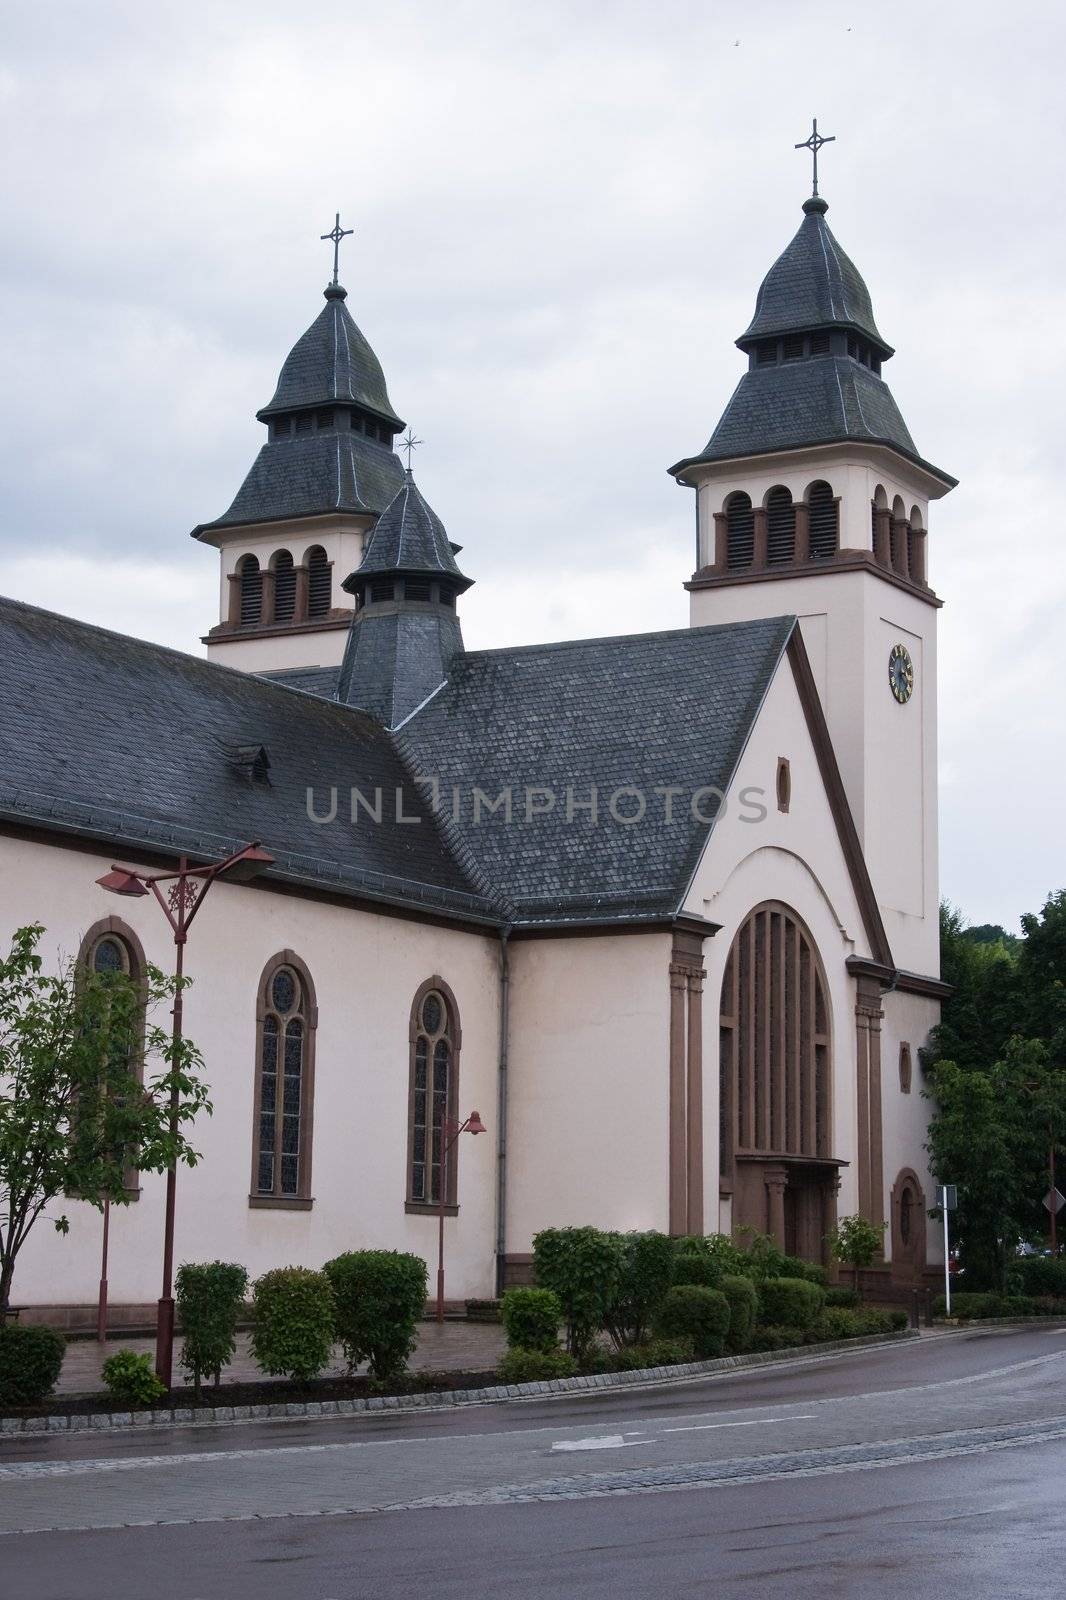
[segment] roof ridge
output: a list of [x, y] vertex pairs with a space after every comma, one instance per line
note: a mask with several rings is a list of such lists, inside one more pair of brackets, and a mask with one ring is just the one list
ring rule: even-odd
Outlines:
[[578, 649], [595, 645], [669, 640], [683, 637], [725, 633], [731, 631], [748, 631], [775, 623], [795, 622], [795, 614], [781, 613], [769, 617], [725, 623], [708, 624], [634, 633], [597, 636], [576, 639], [466, 651], [462, 659], [468, 661], [498, 655]]

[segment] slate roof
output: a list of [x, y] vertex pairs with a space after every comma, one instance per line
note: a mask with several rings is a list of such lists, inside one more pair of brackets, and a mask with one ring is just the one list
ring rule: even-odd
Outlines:
[[401, 606], [378, 613], [372, 607], [361, 612], [351, 628], [336, 690], [337, 700], [364, 710], [392, 730], [405, 720], [440, 686], [463, 647], [460, 626], [454, 609], [431, 605]]
[[[710, 785], [725, 793], [795, 623], [787, 617], [747, 623], [466, 654], [454, 661], [448, 682], [396, 736], [411, 769], [439, 782], [446, 832], [510, 907], [518, 922], [658, 918], [679, 911], [708, 832], [691, 814], [692, 795]], [[612, 794], [633, 787], [647, 798], [643, 821], [621, 825], [608, 814]], [[507, 823], [504, 808], [475, 817], [474, 784], [493, 802], [510, 787], [513, 819]], [[526, 787], [553, 795], [552, 809], [527, 819]], [[677, 786], [673, 822], [665, 821], [665, 801], [654, 789]], [[580, 806], [594, 786], [600, 815], [595, 825]], [[700, 807], [713, 818], [716, 801], [705, 795]], [[616, 801], [618, 810], [638, 809], [633, 797]], [[572, 792], [571, 820], [567, 820], [567, 788]]]
[[397, 455], [387, 446], [349, 429], [320, 431], [265, 442], [233, 502], [222, 517], [193, 529], [193, 536], [229, 526], [333, 512], [380, 513], [392, 501], [403, 482], [403, 467]]
[[345, 306], [346, 290], [338, 284], [325, 289], [326, 306], [292, 349], [284, 362], [272, 400], [257, 414], [261, 419], [282, 412], [338, 400], [355, 402], [402, 430], [404, 425], [391, 406], [381, 364]]
[[360, 566], [344, 586], [350, 588], [356, 579], [386, 573], [447, 574], [454, 578], [460, 592], [471, 586], [472, 581], [462, 574], [455, 560], [452, 547], [442, 521], [424, 499], [409, 469], [404, 472], [404, 481], [395, 497], [379, 517]]
[[804, 219], [793, 239], [766, 274], [758, 292], [754, 318], [737, 343], [743, 348], [757, 339], [787, 332], [837, 326], [857, 330], [871, 339], [885, 357], [893, 352], [876, 327], [870, 294], [859, 271], [840, 246], [825, 221], [826, 202], [816, 196], [804, 203]]
[[[0, 703], [0, 817], [100, 840], [102, 849], [135, 861], [140, 848], [219, 858], [250, 839], [260, 839], [277, 859], [269, 876], [371, 900], [420, 907], [493, 924], [499, 907], [479, 890], [446, 845], [386, 731], [358, 711], [212, 663], [4, 599], [0, 601], [0, 668], [5, 691]], [[388, 806], [403, 787], [405, 813], [421, 817], [419, 825], [352, 825], [344, 802], [353, 784], [370, 797], [380, 788]], [[233, 758], [235, 748], [264, 746], [269, 764], [269, 783], [256, 783]], [[337, 821], [317, 824], [308, 814], [306, 790], [315, 789], [315, 810], [327, 814], [331, 786], [340, 791]]]
[[707, 445], [695, 461], [711, 461], [852, 440], [886, 444], [915, 460], [920, 460], [914, 442], [886, 383], [865, 366], [849, 357], [824, 356], [752, 369], [743, 375]]

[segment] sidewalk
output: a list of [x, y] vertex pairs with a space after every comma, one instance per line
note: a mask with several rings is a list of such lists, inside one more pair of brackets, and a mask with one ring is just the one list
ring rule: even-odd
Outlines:
[[[494, 1368], [506, 1345], [500, 1324], [450, 1320], [441, 1325], [431, 1321], [419, 1323], [418, 1344], [408, 1363], [412, 1371], [487, 1370]], [[56, 1394], [92, 1393], [102, 1389], [101, 1369], [103, 1361], [122, 1348], [154, 1355], [154, 1340], [146, 1338], [112, 1338], [102, 1345], [94, 1339], [70, 1340]], [[237, 1352], [232, 1363], [223, 1371], [223, 1382], [268, 1381], [255, 1362], [249, 1349], [249, 1334], [238, 1333]], [[333, 1362], [324, 1371], [323, 1376], [345, 1375], [347, 1369], [340, 1348], [335, 1346]], [[181, 1335], [175, 1340], [175, 1383], [185, 1381], [180, 1367]]]

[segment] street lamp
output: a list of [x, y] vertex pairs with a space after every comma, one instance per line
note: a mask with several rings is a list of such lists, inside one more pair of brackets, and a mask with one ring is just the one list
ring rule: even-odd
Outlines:
[[444, 1322], [444, 1245], [445, 1211], [447, 1192], [447, 1157], [460, 1135], [465, 1132], [477, 1134], [488, 1132], [478, 1113], [475, 1109], [460, 1125], [446, 1116], [442, 1119], [438, 1206], [438, 1260], [436, 1294], [436, 1320], [439, 1325]]
[[[98, 886], [123, 897], [155, 896], [172, 930], [175, 947], [175, 987], [172, 1036], [176, 1047], [182, 1040], [183, 994], [182, 989], [184, 948], [190, 925], [214, 879], [226, 874], [236, 881], [246, 881], [273, 864], [274, 858], [256, 842], [248, 844], [220, 862], [190, 868], [187, 856], [180, 856], [178, 871], [148, 874], [117, 866], [97, 880]], [[176, 1195], [176, 1156], [167, 1169], [162, 1291], [157, 1307], [156, 1352], [155, 1372], [168, 1391], [171, 1387], [174, 1325], [173, 1266]], [[170, 1134], [175, 1138], [179, 1125], [179, 1093], [176, 1081], [170, 1091]], [[107, 1219], [105, 1214], [104, 1253], [101, 1282], [102, 1309], [97, 1323], [106, 1320], [107, 1240]]]

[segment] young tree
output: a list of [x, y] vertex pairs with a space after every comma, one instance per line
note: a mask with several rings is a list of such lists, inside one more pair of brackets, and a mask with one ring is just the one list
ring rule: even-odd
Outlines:
[[[95, 1205], [127, 1202], [126, 1177], [129, 1170], [163, 1172], [173, 1161], [193, 1166], [198, 1158], [183, 1130], [201, 1110], [211, 1110], [199, 1052], [191, 1040], [173, 1041], [170, 1031], [151, 1021], [153, 1010], [176, 994], [176, 981], [149, 966], [143, 990], [124, 974], [94, 974], [67, 963], [57, 975], [46, 975], [37, 947], [45, 930], [38, 924], [16, 930], [9, 955], [0, 961], [0, 1325], [5, 1319], [17, 1257], [34, 1225], [56, 1199], [79, 1199]], [[177, 1091], [177, 1128], [171, 1130], [171, 1091]], [[53, 1218], [55, 1229], [66, 1234], [69, 1223], [64, 1213]]]
[[854, 1285], [856, 1293], [860, 1292], [860, 1269], [870, 1266], [883, 1247], [883, 1241], [886, 1224], [876, 1225], [857, 1214], [840, 1218], [836, 1226], [828, 1236], [829, 1249], [834, 1259], [852, 1266], [854, 1273]]

